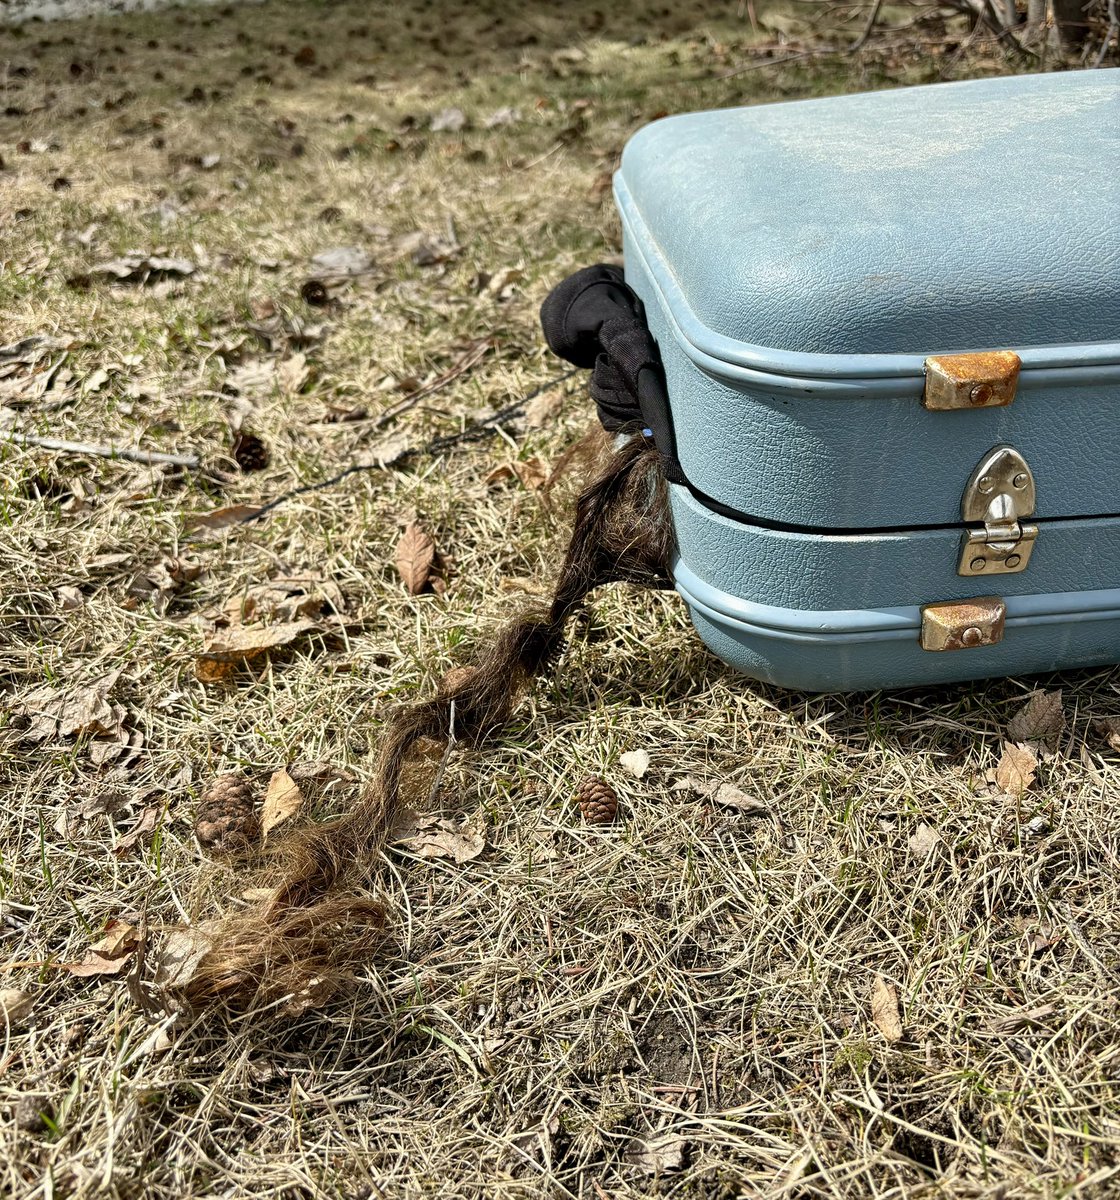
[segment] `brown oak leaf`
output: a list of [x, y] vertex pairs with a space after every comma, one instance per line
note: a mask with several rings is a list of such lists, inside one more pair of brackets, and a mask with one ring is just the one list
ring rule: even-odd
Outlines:
[[295, 814], [303, 804], [304, 796], [299, 786], [284, 768], [273, 773], [268, 786], [261, 810], [260, 825], [262, 835], [266, 837], [272, 829]]
[[140, 931], [127, 922], [114, 918], [107, 922], [102, 937], [88, 948], [86, 955], [81, 961], [61, 964], [70, 974], [80, 977], [90, 977], [102, 975], [119, 975], [129, 964], [129, 960], [140, 945]]
[[872, 1020], [888, 1042], [896, 1042], [902, 1038], [903, 1030], [900, 1013], [898, 993], [895, 986], [886, 982], [881, 975], [877, 975], [872, 987], [871, 1002], [871, 1012]]
[[1062, 704], [1062, 690], [1050, 691], [1037, 690], [1008, 723], [1007, 736], [1011, 743], [1039, 743], [1048, 752], [1053, 753], [1057, 748], [1066, 726], [1066, 718]]
[[1001, 759], [994, 772], [994, 782], [999, 789], [1011, 795], [1017, 796], [1028, 790], [1035, 780], [1038, 758], [1036, 752], [1026, 744], [1005, 743]]
[[431, 581], [436, 555], [435, 542], [423, 529], [418, 522], [412, 521], [406, 528], [397, 544], [395, 562], [401, 577], [410, 594], [419, 595]]
[[318, 625], [309, 618], [266, 626], [252, 627], [235, 627], [215, 632], [196, 659], [195, 668], [197, 678], [205, 682], [211, 682], [228, 677], [239, 664], [253, 659], [271, 650], [287, 646]]

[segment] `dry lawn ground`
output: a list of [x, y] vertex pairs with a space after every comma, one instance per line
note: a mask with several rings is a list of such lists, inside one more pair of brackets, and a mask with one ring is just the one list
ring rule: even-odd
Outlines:
[[[192, 835], [197, 800], [215, 774], [240, 769], [260, 786], [285, 764], [304, 779], [303, 822], [344, 805], [354, 783], [305, 766], [316, 759], [364, 777], [385, 715], [467, 659], [526, 594], [545, 588], [564, 534], [575, 472], [545, 495], [536, 484], [590, 423], [582, 379], [555, 384], [498, 429], [290, 498], [254, 522], [191, 521], [232, 505], [259, 506], [295, 487], [467, 430], [563, 372], [542, 348], [535, 312], [548, 287], [572, 269], [618, 252], [607, 179], [626, 136], [658, 113], [1010, 69], [977, 41], [964, 56], [871, 43], [860, 54], [802, 58], [805, 5], [750, 18], [736, 3], [313, 3], [309, 0], [0, 29], [1, 429], [199, 456], [198, 470], [0, 444], [0, 653], [2, 657], [0, 892], [0, 1193], [17, 1197], [824, 1197], [1099, 1197], [1120, 1189], [1120, 805], [1120, 702], [1114, 670], [917, 692], [821, 698], [770, 690], [738, 678], [703, 650], [675, 597], [612, 587], [597, 595], [558, 668], [489, 750], [452, 753], [435, 803], [465, 861], [397, 846], [383, 864], [398, 936], [352, 994], [301, 1016], [169, 1013], [155, 975], [168, 930], [239, 902], [245, 879], [202, 855]], [[417, 519], [443, 556], [443, 582], [410, 596], [393, 561], [402, 529]], [[581, 824], [572, 795], [586, 773], [604, 775], [622, 800], [615, 825]], [[233, 662], [198, 662], [205, 645], [271, 630], [282, 646]], [[242, 471], [233, 454], [236, 428], [263, 441], [267, 466]], [[1011, 729], [1033, 689], [1062, 690]], [[741, 71], [761, 43], [788, 62]], [[651, 757], [640, 779], [619, 762], [636, 749]], [[1002, 747], [1034, 742], [1019, 773]], [[242, 465], [261, 466], [261, 448], [242, 437]], [[864, 15], [836, 9], [851, 42]]]

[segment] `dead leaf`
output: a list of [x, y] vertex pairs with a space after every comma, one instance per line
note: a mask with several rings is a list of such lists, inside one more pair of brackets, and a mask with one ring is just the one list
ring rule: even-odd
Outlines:
[[1032, 748], [1024, 744], [1015, 745], [1010, 743], [1004, 743], [1002, 757], [994, 772], [994, 782], [999, 789], [1013, 796], [1020, 795], [1029, 789], [1035, 780], [1038, 757]]
[[685, 776], [674, 785], [675, 790], [691, 790], [719, 806], [734, 808], [746, 813], [762, 815], [769, 812], [767, 806], [757, 799], [749, 795], [735, 785], [728, 782], [715, 780], [700, 780], [690, 776]]
[[[560, 1129], [560, 1120], [555, 1116], [546, 1121], [542, 1120], [537, 1126], [512, 1137], [509, 1141], [526, 1155], [548, 1160], [551, 1154], [553, 1139]], [[485, 1049], [497, 1049], [504, 1044], [506, 1039], [484, 1039]]]
[[356, 466], [385, 468], [398, 462], [402, 459], [415, 453], [408, 434], [402, 433], [390, 436], [370, 447], [354, 462]]
[[1032, 956], [1061, 942], [1065, 936], [1065, 930], [1057, 931], [1049, 922], [1043, 922], [1037, 926], [1026, 931], [1024, 938], [1028, 957]]
[[475, 859], [484, 851], [486, 843], [482, 834], [465, 822], [461, 825], [434, 815], [421, 816], [415, 813], [407, 813], [395, 832], [394, 843], [404, 847], [422, 859], [448, 858], [459, 864]]
[[500, 302], [509, 301], [517, 291], [516, 285], [524, 279], [524, 272], [521, 268], [507, 267], [500, 269], [490, 276], [486, 284], [486, 291]]
[[520, 110], [505, 106], [495, 110], [483, 119], [483, 126], [488, 129], [517, 123], [521, 118]]
[[321, 278], [341, 278], [358, 276], [370, 273], [376, 268], [373, 256], [359, 246], [333, 247], [316, 255], [311, 259], [312, 273]]
[[620, 765], [636, 778], [642, 779], [648, 771], [650, 764], [650, 756], [647, 750], [640, 749], [621, 754], [619, 759]]
[[430, 122], [430, 129], [434, 132], [459, 132], [468, 127], [468, 119], [461, 109], [454, 107], [450, 107], [442, 110], [433, 116]]
[[631, 1165], [649, 1174], [658, 1175], [679, 1170], [684, 1167], [687, 1148], [687, 1144], [684, 1138], [676, 1134], [667, 1134], [653, 1139], [634, 1139], [626, 1153], [626, 1161]]
[[415, 231], [398, 238], [394, 243], [396, 251], [401, 257], [407, 256], [418, 266], [436, 266], [448, 261], [461, 253], [462, 247], [456, 242], [442, 236], [426, 234], [422, 231]]
[[1056, 752], [1066, 725], [1066, 718], [1062, 704], [1062, 690], [1051, 691], [1036, 691], [1007, 725], [1007, 736], [1011, 743], [1041, 743], [1046, 752]]
[[0, 363], [14, 363], [29, 365], [44, 355], [57, 350], [69, 348], [72, 340], [45, 334], [34, 334], [23, 338], [16, 342], [0, 346]]
[[34, 1002], [32, 996], [25, 991], [17, 989], [0, 989], [0, 1030], [4, 1027], [14, 1028], [22, 1024], [32, 1011]]
[[143, 734], [138, 731], [127, 732], [122, 726], [127, 712], [122, 705], [114, 705], [113, 709], [120, 723], [118, 730], [106, 740], [97, 739], [90, 742], [88, 748], [89, 756], [92, 763], [99, 766], [117, 759], [131, 749], [138, 750], [145, 744]]
[[300, 392], [307, 380], [310, 373], [306, 355], [301, 352], [297, 352], [280, 363], [276, 373], [278, 382], [282, 392], [288, 395], [294, 395]]
[[541, 580], [526, 576], [501, 576], [499, 582], [501, 592], [520, 592], [531, 595], [540, 596], [548, 593], [548, 588]]
[[165, 989], [183, 988], [190, 982], [204, 957], [213, 947], [213, 937], [198, 926], [171, 930], [165, 940], [158, 955], [154, 980], [157, 987]]
[[189, 535], [201, 531], [214, 532], [242, 522], [260, 511], [260, 506], [237, 504], [216, 509], [209, 512], [187, 517], [184, 522], [184, 529]]
[[103, 368], [97, 368], [80, 381], [80, 391], [85, 395], [96, 393], [107, 383], [110, 377], [108, 371]]
[[272, 650], [290, 645], [306, 633], [318, 627], [314, 620], [304, 619], [269, 626], [239, 627], [217, 631], [196, 658], [196, 677], [205, 682], [211, 682], [228, 677], [237, 665], [254, 659]]
[[516, 477], [528, 491], [539, 491], [547, 481], [549, 476], [548, 467], [537, 457], [524, 461], [518, 460], [496, 467], [484, 477], [485, 486], [492, 486]]
[[180, 278], [194, 274], [197, 264], [185, 259], [145, 254], [134, 252], [90, 268], [89, 275], [109, 277], [119, 282], [146, 284], [170, 278]]
[[291, 777], [286, 769], [280, 769], [272, 774], [261, 809], [260, 825], [262, 836], [266, 838], [271, 830], [298, 812], [304, 801], [304, 797], [298, 785]]
[[1096, 719], [1093, 724], [1095, 729], [1106, 741], [1110, 748], [1120, 751], [1120, 717], [1113, 716]]
[[254, 903], [263, 904], [269, 904], [276, 898], [279, 893], [279, 889], [274, 887], [251, 887], [244, 890], [241, 895], [244, 900]]
[[321, 577], [315, 571], [299, 576], [279, 576], [265, 583], [253, 586], [229, 598], [222, 607], [219, 619], [236, 626], [248, 625], [257, 622], [288, 622], [319, 617], [326, 610], [339, 614], [346, 606], [340, 587], [332, 581]]
[[533, 398], [525, 408], [524, 419], [526, 426], [532, 430], [551, 424], [563, 407], [568, 395], [562, 388], [554, 386], [546, 388]]
[[889, 984], [878, 974], [872, 987], [871, 1002], [871, 1012], [872, 1020], [888, 1042], [895, 1042], [901, 1040], [903, 1033], [897, 989], [893, 984]]
[[111, 704], [109, 698], [121, 671], [117, 669], [90, 685], [59, 689], [51, 686], [40, 687], [14, 701], [13, 710], [16, 714], [30, 718], [31, 725], [22, 735], [28, 741], [53, 740], [60, 737], [100, 735], [112, 738], [120, 738], [126, 713], [123, 706]]
[[[278, 366], [275, 360], [254, 358], [239, 364], [228, 370], [223, 381], [223, 391], [235, 393], [239, 396], [254, 396], [271, 392], [277, 381]], [[252, 411], [251, 404], [246, 411]]]
[[332, 782], [355, 783], [359, 777], [353, 772], [338, 766], [326, 759], [297, 761], [287, 768], [289, 776], [297, 783], [312, 782], [323, 784]]
[[929, 824], [921, 823], [908, 840], [908, 846], [911, 853], [917, 858], [923, 860], [929, 857], [941, 840], [936, 831]]
[[128, 966], [130, 958], [140, 945], [140, 932], [129, 923], [114, 918], [107, 922], [103, 935], [97, 942], [91, 945], [82, 961], [59, 964], [71, 974], [80, 977], [90, 977], [104, 975], [118, 975]]
[[1052, 1002], [1035, 1008], [1025, 1010], [1021, 1009], [1010, 1012], [1003, 1016], [993, 1019], [989, 1026], [992, 1032], [1003, 1033], [1012, 1033], [1041, 1023], [1043, 1019], [1057, 1011], [1058, 1006]]
[[406, 528], [397, 545], [395, 558], [396, 566], [407, 589], [414, 596], [420, 594], [428, 584], [432, 575], [436, 553], [435, 543], [417, 522], [413, 521]]
[[150, 806], [144, 810], [131, 828], [115, 844], [113, 850], [114, 856], [121, 857], [128, 853], [141, 839], [155, 830], [162, 812], [161, 806]]
[[129, 588], [129, 595], [139, 600], [150, 602], [159, 614], [166, 612], [174, 598], [185, 585], [198, 579], [202, 573], [202, 563], [196, 559], [166, 556], [157, 563], [136, 576]]
[[91, 558], [85, 564], [87, 571], [91, 573], [111, 570], [112, 568], [132, 561], [132, 555], [127, 553], [106, 553]]
[[290, 764], [287, 768], [290, 778], [298, 785], [306, 800], [311, 799], [318, 801], [324, 797], [352, 793], [357, 787], [360, 778], [353, 772], [338, 766], [327, 760], [307, 760]]
[[611, 192], [613, 184], [613, 174], [610, 170], [600, 172], [594, 177], [587, 190], [587, 199], [594, 204], [598, 204]]

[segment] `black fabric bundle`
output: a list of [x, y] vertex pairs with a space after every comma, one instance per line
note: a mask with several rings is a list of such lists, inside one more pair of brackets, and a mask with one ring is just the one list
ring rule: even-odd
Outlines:
[[590, 393], [597, 406], [600, 420], [607, 431], [642, 432], [653, 440], [661, 456], [665, 477], [671, 482], [685, 482], [677, 458], [666, 386], [658, 347], [647, 326], [643, 305], [624, 279], [621, 267], [599, 264], [581, 270], [565, 279], [551, 291], [541, 307], [541, 321], [546, 340], [553, 353], [579, 367], [592, 370]]

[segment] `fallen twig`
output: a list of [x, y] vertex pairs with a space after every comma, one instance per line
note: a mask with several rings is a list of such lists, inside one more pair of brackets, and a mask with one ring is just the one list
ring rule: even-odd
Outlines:
[[315, 483], [299, 486], [284, 493], [242, 518], [240, 524], [257, 521], [290, 499], [335, 485], [351, 475], [361, 472], [384, 469], [390, 465], [395, 465], [420, 454], [435, 454], [461, 443], [479, 440], [496, 432], [503, 423], [521, 415], [529, 401], [580, 373], [580, 368], [574, 368], [541, 385], [525, 396], [485, 419], [472, 423], [458, 433], [440, 436], [423, 446], [412, 447], [393, 455], [392, 459], [353, 464], [333, 476]]
[[48, 449], [66, 453], [124, 460], [151, 465], [161, 464], [196, 468], [200, 467], [200, 458], [194, 455], [179, 455], [112, 445], [84, 443], [10, 431], [0, 431], [0, 441]]
[[429, 796], [429, 807], [433, 806], [436, 802], [441, 784], [453, 749], [457, 741], [455, 731], [455, 714], [456, 702], [453, 698], [450, 702], [449, 721], [449, 733], [446, 746], [431, 786]]
[[1094, 62], [1094, 69], [1100, 68], [1107, 53], [1110, 43], [1114, 37], [1120, 36], [1120, 6], [1116, 0], [1108, 0], [1107, 10], [1109, 19], [1109, 24]]
[[[760, 59], [719, 74], [713, 77], [718, 80], [723, 80], [733, 78], [753, 70], [782, 65], [830, 54], [839, 53], [842, 48], [836, 47], [821, 47], [775, 59]], [[694, 82], [704, 82], [708, 78], [703, 76], [696, 76]]]
[[883, 4], [883, 0], [875, 0], [874, 4], [864, 28], [859, 37], [853, 42], [849, 48], [849, 52], [855, 52], [862, 48], [869, 38], [878, 19]]
[[473, 346], [445, 372], [430, 383], [409, 394], [406, 399], [382, 413], [373, 421], [372, 430], [379, 430], [391, 420], [412, 408], [421, 400], [439, 391], [477, 364], [495, 344], [493, 338], [483, 338]]

